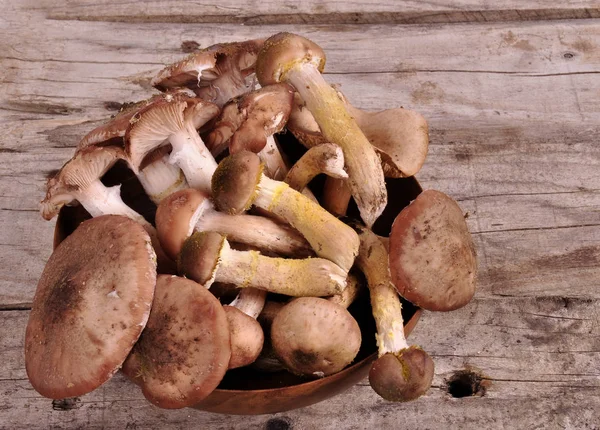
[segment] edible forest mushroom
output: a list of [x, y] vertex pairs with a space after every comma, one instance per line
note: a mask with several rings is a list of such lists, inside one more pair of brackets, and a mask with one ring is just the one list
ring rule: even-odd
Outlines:
[[287, 174], [284, 181], [293, 189], [297, 191], [302, 191], [315, 176], [322, 173], [334, 178], [346, 179], [348, 176], [344, 169], [344, 157], [341, 148], [337, 145], [329, 143], [325, 143], [311, 148], [294, 164]]
[[161, 275], [157, 278], [155, 298], [147, 325], [123, 366], [123, 373], [140, 386], [145, 397], [154, 404], [162, 408], [180, 408], [192, 406], [208, 396], [218, 385], [227, 371], [230, 355], [230, 338], [226, 315], [220, 303], [209, 291], [192, 281], [175, 276]]
[[58, 214], [61, 207], [74, 201], [78, 201], [92, 217], [96, 217], [109, 214], [126, 216], [142, 225], [150, 235], [152, 244], [156, 252], [160, 271], [170, 273], [174, 271], [173, 262], [165, 254], [160, 245], [155, 228], [140, 214], [125, 204], [120, 195], [120, 185], [107, 187], [99, 180], [119, 159], [125, 159], [125, 155], [122, 149], [116, 146], [88, 146], [76, 152], [75, 156], [64, 165], [56, 175], [48, 180], [46, 197], [41, 202], [41, 215], [48, 221]]
[[302, 297], [291, 301], [281, 309], [273, 321], [271, 328], [271, 341], [275, 351], [287, 369], [296, 374], [302, 375], [323, 377], [340, 371], [352, 362], [358, 353], [361, 343], [361, 333], [359, 325], [343, 306], [321, 298], [313, 297]]
[[363, 220], [370, 227], [383, 211], [387, 203], [387, 193], [380, 158], [347, 110], [334, 89], [326, 83], [321, 74], [325, 63], [325, 55], [322, 49], [312, 41], [289, 33], [279, 33], [266, 41], [259, 53], [256, 66], [256, 74], [261, 86], [279, 82], [287, 82], [293, 85], [306, 103], [327, 140], [338, 145], [342, 148], [349, 177], [349, 185]]
[[397, 291], [392, 283], [388, 263], [388, 254], [379, 238], [369, 230], [361, 227], [357, 227], [361, 242], [357, 265], [366, 276], [371, 300], [371, 306], [377, 329], [378, 357], [370, 369], [369, 380], [371, 387], [383, 398], [390, 401], [408, 401], [416, 399], [425, 393], [430, 388], [434, 372], [434, 363], [428, 354], [417, 346], [409, 346], [406, 341], [404, 333], [404, 326], [401, 311], [401, 304]]
[[225, 158], [219, 165], [213, 176], [212, 183], [213, 198], [218, 210], [235, 214], [245, 211], [253, 205], [266, 210], [285, 220], [305, 237], [318, 256], [333, 261], [347, 273], [353, 265], [359, 245], [359, 241], [355, 231], [309, 199], [282, 182], [270, 179], [263, 174], [263, 165], [256, 154], [246, 151], [242, 151]]
[[173, 148], [168, 161], [180, 167], [184, 174], [190, 186], [208, 193], [210, 189], [210, 179], [215, 169], [217, 164], [196, 130], [219, 113], [219, 109], [215, 104], [196, 98], [190, 98], [181, 94], [174, 95], [168, 93], [137, 112], [133, 118], [125, 136], [125, 147], [132, 169], [137, 173], [145, 156], [153, 150], [170, 142]]
[[257, 54], [264, 41], [262, 38], [240, 42], [224, 43], [212, 45], [207, 48], [191, 54], [183, 60], [167, 67], [151, 80], [151, 84], [161, 91], [171, 88], [186, 87], [195, 92], [200, 98], [214, 103], [221, 107], [229, 100], [253, 89], [254, 85], [254, 70]]
[[233, 302], [223, 307], [226, 313], [229, 325], [231, 341], [231, 357], [229, 363], [229, 369], [246, 366], [254, 362], [259, 355], [263, 347], [264, 339], [264, 334], [260, 324], [256, 321], [264, 306], [267, 293], [266, 291], [254, 288], [243, 288]]
[[85, 221], [57, 247], [47, 262], [38, 284], [25, 334], [25, 365], [30, 382], [37, 391], [44, 396], [55, 399], [78, 396], [91, 392], [110, 378], [121, 366], [146, 324], [152, 303], [156, 279], [156, 258], [147, 233], [138, 223], [121, 216], [107, 215]]
[[211, 201], [200, 191], [188, 188], [172, 194], [161, 202], [157, 210], [155, 219], [158, 236], [162, 246], [171, 258], [176, 259], [185, 240], [195, 231], [212, 231], [227, 236], [229, 240], [255, 246], [260, 249], [287, 256], [306, 257], [312, 254], [310, 246], [298, 232], [288, 226], [278, 223], [271, 219], [253, 215], [231, 215], [216, 211]]
[[433, 190], [425, 190], [411, 204], [402, 210], [395, 220], [391, 231], [389, 243], [390, 254], [389, 258], [392, 279], [402, 297], [424, 309], [434, 311], [451, 311], [466, 305], [472, 298], [476, 289], [477, 268], [476, 251], [462, 211], [453, 199], [441, 192]]
[[[187, 183], [181, 169], [168, 163], [168, 153], [171, 149], [169, 144], [152, 152], [144, 159], [136, 175], [146, 193], [153, 202], [158, 204], [161, 199], [173, 192], [187, 187]], [[77, 151], [91, 145], [100, 146], [114, 145], [123, 148], [124, 144], [123, 139], [132, 119], [137, 112], [163, 95], [139, 102], [127, 104], [113, 117], [103, 124], [89, 132], [78, 144]]]
[[194, 280], [208, 288], [215, 281], [234, 284], [241, 288], [252, 287], [290, 296], [326, 296], [341, 293], [346, 284], [346, 274], [343, 269], [328, 260], [319, 258], [293, 259], [276, 258], [264, 256], [256, 251], [240, 251], [232, 250], [226, 238], [215, 232], [195, 232], [184, 243], [178, 258], [178, 269], [180, 274]]

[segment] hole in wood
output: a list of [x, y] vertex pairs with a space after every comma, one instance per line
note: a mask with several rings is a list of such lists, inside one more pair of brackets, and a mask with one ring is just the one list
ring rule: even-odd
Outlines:
[[455, 398], [460, 398], [472, 396], [484, 396], [489, 384], [489, 380], [484, 380], [484, 377], [480, 374], [471, 370], [462, 370], [454, 373], [451, 377], [446, 380], [447, 390], [450, 395]]

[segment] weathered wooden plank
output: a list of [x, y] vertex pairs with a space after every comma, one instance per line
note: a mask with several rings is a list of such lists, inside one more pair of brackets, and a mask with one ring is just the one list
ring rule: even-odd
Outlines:
[[[436, 363], [434, 386], [426, 396], [415, 403], [403, 406], [383, 402], [371, 391], [366, 380], [351, 390], [333, 399], [305, 409], [276, 415], [288, 419], [294, 428], [369, 428], [379, 425], [388, 426], [400, 418], [407, 429], [418, 424], [424, 428], [458, 428], [462, 426], [485, 428], [561, 428], [570, 423], [576, 428], [586, 428], [598, 419], [597, 398], [600, 391], [598, 360], [600, 356], [600, 341], [598, 300], [582, 299], [556, 298], [506, 299], [477, 299], [465, 308], [453, 313], [425, 313], [410, 340], [421, 345], [432, 354]], [[187, 410], [179, 411], [164, 411], [150, 406], [136, 387], [119, 375], [98, 390], [74, 402], [70, 411], [53, 410], [51, 401], [40, 397], [28, 384], [23, 368], [22, 336], [28, 312], [0, 312], [0, 345], [5, 363], [0, 379], [0, 392], [4, 392], [8, 403], [6, 408], [0, 408], [0, 420], [25, 427], [41, 417], [59, 428], [82, 426], [91, 427], [122, 428], [129, 424], [138, 428], [151, 427], [157, 419], [166, 426], [204, 425], [208, 428], [263, 428], [270, 417], [227, 417]], [[475, 397], [453, 398], [449, 393], [448, 382], [457, 371], [469, 369], [482, 377], [480, 391]], [[24, 407], [29, 409], [28, 417], [17, 418]], [[344, 413], [350, 400], [352, 405], [351, 413]], [[522, 427], [513, 423], [516, 414]]]
[[600, 16], [598, 1], [571, 1], [562, 5], [550, 4], [542, 0], [483, 2], [472, 0], [429, 2], [408, 1], [396, 2], [391, 1], [369, 2], [335, 0], [331, 1], [316, 0], [302, 1], [247, 1], [242, 5], [234, 0], [185, 2], [152, 1], [142, 4], [114, 0], [100, 3], [88, 0], [81, 0], [63, 5], [57, 5], [51, 1], [34, 2], [30, 0], [22, 5], [23, 9], [30, 12], [42, 13], [53, 19], [116, 21], [154, 23], [160, 22], [179, 23], [204, 23], [208, 22], [235, 23], [248, 25], [317, 23], [322, 24], [340, 24], [413, 23], [515, 21], [555, 19], [591, 18]]

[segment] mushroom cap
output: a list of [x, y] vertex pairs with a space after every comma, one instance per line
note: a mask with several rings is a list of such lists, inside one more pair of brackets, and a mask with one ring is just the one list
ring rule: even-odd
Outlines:
[[[231, 85], [231, 82], [219, 82], [220, 78], [229, 76], [235, 85], [243, 89], [247, 88], [246, 78], [254, 72], [254, 67], [259, 50], [265, 39], [254, 39], [249, 41], [215, 44], [207, 48], [191, 54], [181, 61], [168, 66], [152, 79], [151, 84], [161, 91], [176, 87], [187, 87], [206, 100], [214, 101], [218, 96], [221, 85]], [[241, 90], [240, 94], [246, 91]]]
[[175, 276], [159, 275], [157, 280], [155, 299], [145, 330], [124, 364], [123, 371], [128, 377], [141, 386], [144, 396], [155, 405], [164, 408], [181, 408], [194, 405], [210, 394], [218, 385], [226, 372], [230, 358], [230, 338], [226, 315], [218, 300], [207, 290], [193, 281]]
[[265, 86], [283, 81], [285, 78], [285, 73], [294, 65], [300, 63], [311, 63], [322, 73], [326, 61], [326, 57], [322, 48], [312, 41], [301, 36], [290, 33], [283, 32], [275, 35], [266, 40], [258, 55], [256, 63], [256, 75], [261, 85]]
[[475, 248], [461, 209], [455, 201], [443, 193], [435, 190], [427, 190], [422, 193], [408, 206], [402, 210], [393, 223], [389, 241], [389, 257], [392, 279], [401, 296], [423, 309], [434, 311], [451, 311], [466, 305], [472, 298], [475, 292], [477, 273], [477, 265]]
[[311, 297], [303, 297], [292, 300], [280, 310], [273, 321], [271, 328], [271, 339], [273, 347], [281, 360], [288, 369], [295, 374], [317, 376], [326, 376], [340, 371], [352, 362], [358, 353], [361, 343], [361, 333], [358, 324], [351, 315], [344, 307], [321, 298]]
[[241, 151], [227, 157], [221, 161], [213, 175], [211, 183], [211, 188], [213, 199], [217, 210], [231, 214], [238, 214], [249, 209], [255, 199], [257, 192], [257, 188], [263, 173], [263, 165], [257, 155], [248, 151]]
[[434, 374], [434, 363], [430, 356], [420, 348], [415, 346], [411, 346], [396, 353], [387, 353], [378, 358], [373, 364], [369, 373], [369, 382], [374, 391], [387, 401], [404, 402], [414, 400], [426, 393], [431, 385]]
[[81, 192], [92, 183], [98, 180], [120, 159], [125, 159], [125, 154], [123, 149], [114, 146], [104, 147], [89, 146], [77, 151], [73, 158], [65, 163], [56, 175], [47, 181], [47, 190], [45, 198], [41, 202], [40, 210], [44, 219], [49, 220], [57, 215], [62, 206], [71, 202], [77, 199], [77, 193]]
[[[263, 87], [231, 101], [224, 108], [220, 119], [216, 122], [215, 126], [208, 139], [211, 149], [220, 152], [224, 144], [228, 141], [230, 153], [235, 153], [245, 149], [255, 153], [260, 152], [266, 145], [268, 137], [279, 132], [284, 128], [292, 108], [294, 89], [289, 84], [281, 83]], [[231, 108], [232, 104], [237, 108]]]
[[203, 285], [208, 288], [213, 281], [219, 264], [219, 260], [221, 252], [225, 244], [225, 237], [215, 232], [194, 232], [191, 236], [186, 239], [182, 247], [177, 260], [178, 273]]
[[212, 103], [191, 97], [184, 92], [164, 94], [137, 111], [130, 119], [130, 125], [124, 136], [125, 151], [133, 169], [138, 170], [147, 154], [159, 147], [168, 144], [168, 139], [171, 135], [186, 130], [185, 122], [190, 121], [194, 128], [198, 128], [210, 119], [217, 115], [220, 109]]
[[179, 254], [184, 242], [192, 233], [196, 222], [202, 214], [203, 209], [212, 206], [208, 198], [201, 192], [192, 188], [188, 188], [176, 192], [163, 199], [157, 208], [155, 220], [158, 238], [163, 249], [171, 259], [175, 260]]
[[223, 308], [227, 316], [229, 327], [231, 346], [231, 357], [229, 363], [229, 369], [241, 367], [249, 365], [255, 361], [259, 355], [263, 347], [264, 339], [264, 333], [259, 323], [254, 319], [235, 307], [231, 306], [224, 306]]
[[156, 256], [151, 246], [148, 234], [141, 225], [125, 217], [114, 215], [104, 215], [84, 222], [58, 246], [48, 260], [38, 284], [25, 335], [25, 361], [27, 373], [33, 387], [44, 396], [56, 399], [83, 395], [97, 388], [111, 377], [121, 366], [146, 325], [153, 299], [156, 280]]

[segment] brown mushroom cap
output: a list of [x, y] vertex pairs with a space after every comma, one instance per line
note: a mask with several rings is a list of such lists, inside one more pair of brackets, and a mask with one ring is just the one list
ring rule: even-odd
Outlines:
[[42, 395], [56, 399], [83, 395], [97, 388], [111, 377], [121, 366], [146, 324], [153, 298], [156, 279], [156, 256], [150, 244], [150, 239], [143, 227], [134, 221], [122, 216], [107, 215], [94, 218], [84, 222], [58, 246], [47, 262], [38, 285], [26, 331], [25, 346], [25, 360], [27, 373], [33, 387]]
[[230, 338], [226, 315], [218, 300], [207, 290], [191, 280], [174, 276], [160, 275], [157, 280], [155, 299], [146, 328], [124, 364], [122, 372], [142, 387], [143, 394], [150, 401], [161, 408], [181, 408], [194, 405], [207, 396], [217, 387], [226, 372], [230, 357]]
[[186, 239], [177, 260], [178, 273], [199, 283], [204, 285], [213, 281], [219, 262], [219, 257], [225, 241], [225, 237], [216, 232], [194, 232], [191, 236]]
[[389, 257], [392, 279], [400, 294], [415, 305], [431, 311], [450, 311], [466, 305], [473, 297], [476, 285], [477, 265], [475, 248], [461, 209], [455, 201], [441, 192], [428, 189], [422, 193], [408, 206], [400, 212], [393, 224], [389, 242]]
[[375, 392], [388, 401], [403, 402], [414, 400], [425, 394], [431, 385], [434, 373], [434, 364], [429, 355], [420, 348], [415, 346], [411, 346], [396, 353], [387, 353], [377, 359], [373, 364], [369, 373], [369, 382]]
[[361, 343], [361, 333], [358, 324], [345, 308], [337, 304], [321, 298], [311, 297], [301, 297], [293, 300], [281, 309], [273, 321], [271, 328], [271, 342], [277, 354], [286, 367], [295, 374], [315, 376], [326, 376], [340, 371], [353, 361], [359, 350]]
[[187, 188], [174, 193], [166, 197], [158, 206], [155, 218], [156, 226], [159, 240], [164, 250], [170, 258], [176, 259], [180, 252], [184, 242], [191, 234], [193, 230], [193, 219], [200, 205], [206, 200], [206, 196], [199, 191], [191, 188]]
[[271, 37], [265, 42], [260, 51], [257, 59], [256, 68], [256, 76], [262, 85], [266, 85], [281, 82], [283, 76], [292, 64], [300, 61], [313, 63], [321, 73], [323, 71], [326, 60], [325, 54], [321, 47], [310, 40], [294, 34], [282, 32]]
[[[263, 166], [258, 156], [250, 151], [243, 151], [229, 156], [222, 160], [213, 175], [211, 185], [213, 200], [217, 209], [220, 211], [232, 214], [237, 214], [245, 211], [251, 206], [256, 195], [257, 186], [261, 178], [263, 171]], [[235, 177], [235, 181], [231, 179]]]
[[259, 355], [263, 347], [264, 339], [264, 334], [260, 325], [256, 320], [235, 307], [231, 306], [224, 306], [227, 317], [231, 339], [231, 357], [229, 363], [230, 369], [246, 366], [254, 362]]

